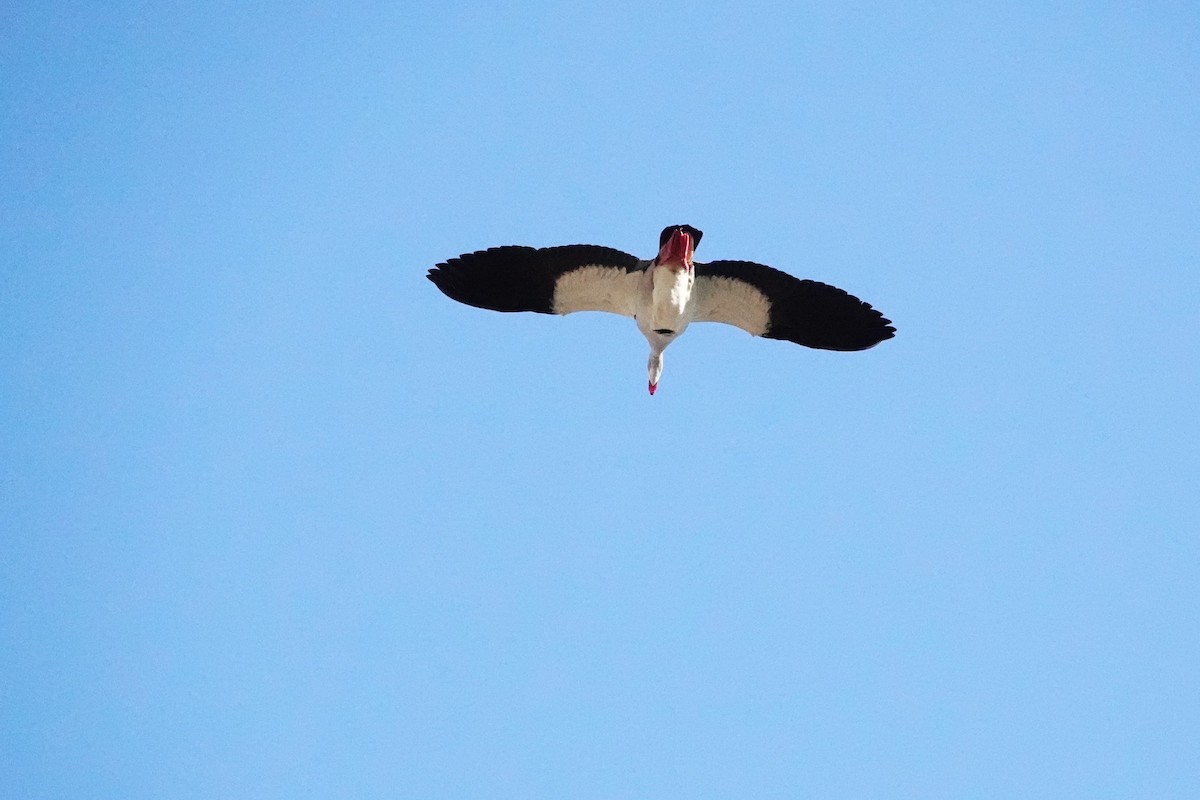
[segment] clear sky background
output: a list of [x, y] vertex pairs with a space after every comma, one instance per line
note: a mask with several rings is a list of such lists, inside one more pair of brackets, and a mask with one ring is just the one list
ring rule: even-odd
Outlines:
[[[1194, 3], [603, 3], [5, 3], [0, 15], [0, 796], [8, 798], [928, 798], [1188, 798], [1200, 795], [1200, 358], [1200, 12]], [[704, 229], [698, 259], [751, 259], [846, 288], [894, 319], [898, 337], [862, 354], [813, 351], [719, 326], [694, 326], [669, 352], [658, 396], [646, 395], [644, 341], [630, 320], [600, 315], [498, 315], [449, 302], [423, 276], [439, 260], [490, 245], [596, 243], [651, 257], [665, 224]]]

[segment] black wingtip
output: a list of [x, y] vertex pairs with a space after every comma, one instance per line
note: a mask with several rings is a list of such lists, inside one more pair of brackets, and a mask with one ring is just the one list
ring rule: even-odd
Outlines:
[[890, 321], [864, 301], [857, 313], [847, 314], [835, 323], [831, 321], [825, 331], [815, 336], [819, 343], [812, 345], [824, 349], [844, 351], [859, 351], [869, 349], [894, 337], [897, 331]]
[[[858, 300], [861, 305], [861, 314], [851, 316], [857, 317], [844, 333], [849, 341], [860, 336], [861, 346], [844, 348], [848, 350], [863, 350], [868, 349], [894, 337], [896, 333], [896, 329], [891, 320], [884, 317], [882, 313], [865, 301]], [[857, 327], [856, 331], [850, 331], [851, 327]], [[847, 296], [853, 298], [853, 294]]]
[[801, 281], [795, 285], [797, 292], [792, 301], [798, 304], [803, 296], [803, 311], [798, 311], [799, 306], [783, 302], [773, 304], [771, 323], [766, 336], [788, 340], [819, 349], [848, 352], [866, 350], [894, 337], [897, 331], [892, 322], [868, 303], [838, 288], [814, 281]]
[[461, 255], [441, 263], [428, 271], [427, 276], [445, 295], [456, 301], [479, 308], [500, 311], [536, 311], [549, 314], [555, 276], [548, 273], [538, 251], [533, 248], [517, 246], [505, 246]]

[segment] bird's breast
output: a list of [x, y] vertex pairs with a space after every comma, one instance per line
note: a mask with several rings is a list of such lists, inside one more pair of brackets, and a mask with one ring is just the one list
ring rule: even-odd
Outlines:
[[690, 270], [676, 270], [665, 268], [651, 269], [650, 276], [651, 284], [649, 316], [651, 328], [678, 330], [686, 325], [685, 319], [694, 283], [694, 272]]

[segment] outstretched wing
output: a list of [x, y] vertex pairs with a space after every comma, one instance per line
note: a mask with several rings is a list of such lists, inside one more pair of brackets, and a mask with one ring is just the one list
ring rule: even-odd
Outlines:
[[802, 280], [771, 267], [751, 262], [735, 261], [716, 261], [705, 264], [696, 263], [696, 321], [722, 322], [740, 327], [753, 335], [794, 342], [808, 347], [831, 350], [852, 351], [866, 349], [894, 336], [895, 330], [890, 321], [867, 303], [836, 287], [810, 280]]
[[568, 245], [544, 248], [517, 246], [498, 247], [459, 256], [430, 269], [427, 277], [448, 297], [463, 303], [485, 309], [508, 312], [527, 311], [562, 314], [588, 310], [604, 311], [632, 316], [636, 294], [646, 263], [631, 255], [615, 249], [592, 245]]

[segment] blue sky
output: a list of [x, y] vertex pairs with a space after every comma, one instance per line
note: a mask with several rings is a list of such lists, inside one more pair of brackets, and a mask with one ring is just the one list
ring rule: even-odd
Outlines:
[[[120, 2], [6, 5], [0, 26], [0, 796], [28, 798], [1194, 797], [1200, 789], [1200, 468], [1195, 331], [1200, 323], [1200, 15], [1192, 3], [810, 4], [195, 3], [187, 8]], [[663, 225], [687, 222], [706, 231], [699, 259], [752, 259], [851, 290], [895, 320], [898, 337], [862, 354], [826, 353], [700, 325], [670, 349], [658, 396], [645, 394], [645, 342], [628, 319], [491, 314], [447, 301], [423, 276], [438, 260], [496, 244], [599, 243], [649, 257]]]

